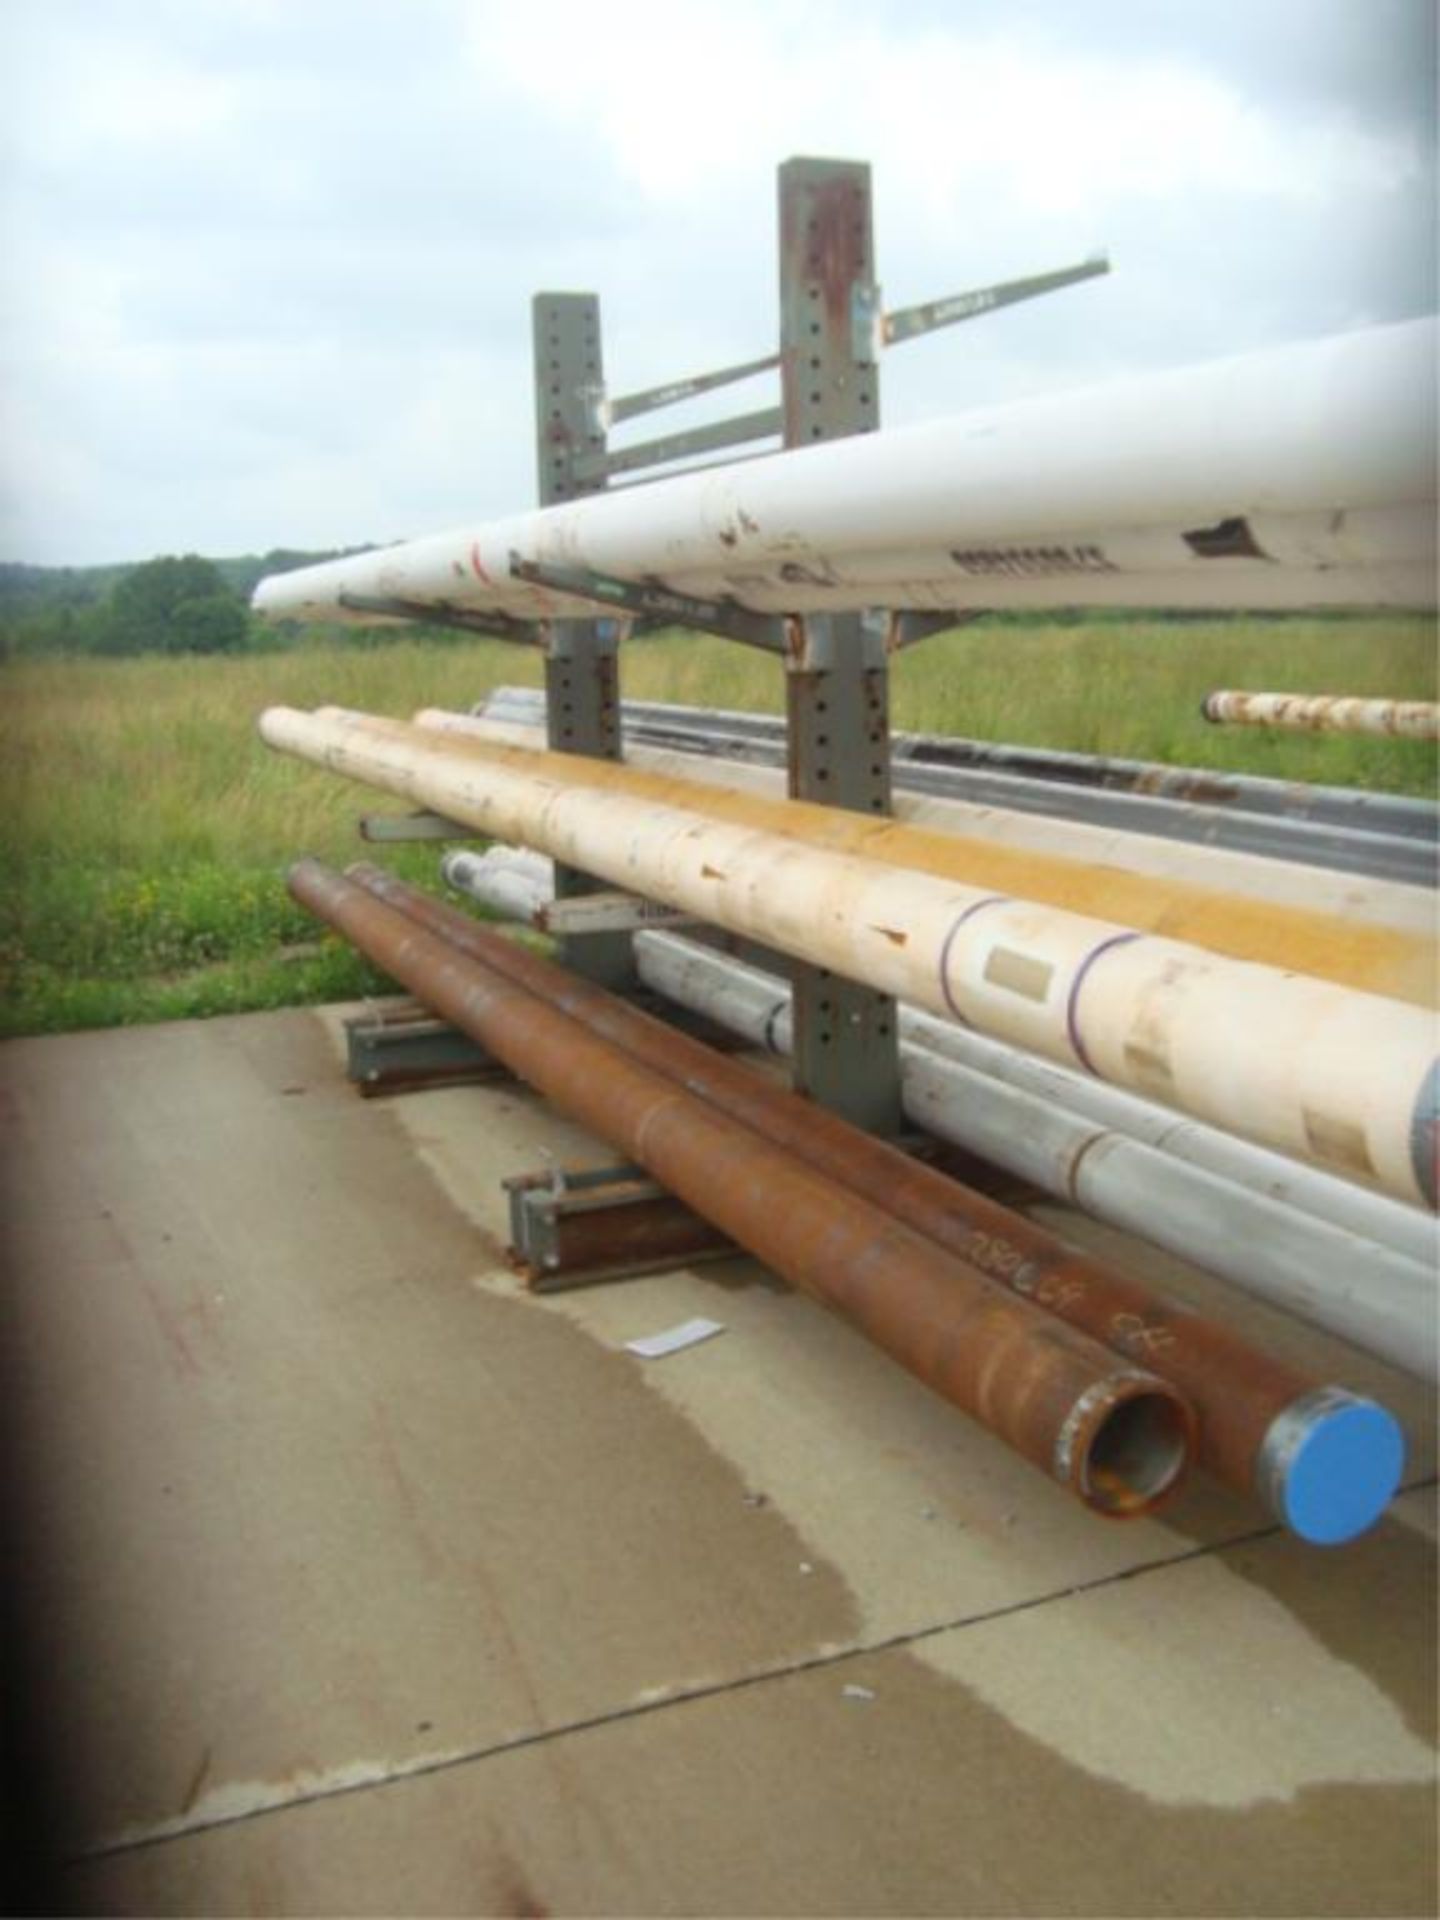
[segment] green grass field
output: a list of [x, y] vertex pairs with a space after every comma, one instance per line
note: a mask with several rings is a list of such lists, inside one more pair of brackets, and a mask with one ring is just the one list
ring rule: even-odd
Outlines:
[[[10, 1035], [149, 1021], [350, 997], [381, 985], [355, 956], [291, 905], [281, 882], [286, 863], [303, 851], [340, 863], [357, 857], [356, 814], [396, 804], [262, 748], [252, 722], [264, 705], [333, 703], [402, 716], [421, 704], [465, 707], [499, 683], [541, 684], [539, 655], [493, 642], [427, 647], [402, 639], [394, 643], [231, 658], [24, 662], [0, 667], [0, 1032]], [[1425, 617], [1341, 620], [976, 626], [925, 643], [898, 659], [893, 676], [894, 725], [1400, 791], [1434, 792], [1431, 748], [1379, 740], [1274, 735], [1209, 728], [1197, 716], [1202, 693], [1220, 685], [1435, 699], [1435, 622]], [[721, 641], [673, 633], [630, 642], [622, 658], [625, 692], [637, 697], [768, 711], [783, 706], [782, 671], [776, 662]], [[381, 849], [386, 862], [422, 884], [435, 879], [434, 848]]]

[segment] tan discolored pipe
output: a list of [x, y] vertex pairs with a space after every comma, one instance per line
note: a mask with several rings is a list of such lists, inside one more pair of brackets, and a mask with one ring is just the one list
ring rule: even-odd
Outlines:
[[476, 1039], [563, 1111], [617, 1147], [768, 1266], [834, 1310], [930, 1387], [971, 1415], [1098, 1512], [1122, 1518], [1149, 1511], [1180, 1483], [1193, 1442], [1193, 1414], [1173, 1387], [996, 1285], [975, 1269], [618, 1048], [317, 861], [301, 861], [288, 875], [291, 894], [436, 1012]]
[[[892, 800], [898, 826], [920, 832], [890, 835], [891, 860], [1090, 913], [1141, 929], [1163, 931], [1236, 958], [1280, 966], [1432, 1007], [1440, 990], [1440, 950], [1434, 894], [1428, 889], [1295, 865], [1286, 861], [901, 791]], [[785, 796], [784, 774], [773, 768], [707, 755], [630, 744], [624, 763], [638, 771], [774, 799]], [[542, 729], [422, 708], [412, 722], [425, 729], [502, 745], [544, 748]], [[852, 851], [872, 843], [871, 822], [849, 815]]]
[[1375, 735], [1434, 742], [1440, 735], [1440, 705], [1430, 701], [1222, 690], [1209, 693], [1202, 702], [1201, 712], [1206, 721], [1298, 731]]
[[406, 796], [492, 836], [533, 846], [577, 868], [1051, 1058], [1056, 1058], [1243, 1135], [1413, 1199], [1434, 1200], [1435, 1085], [1433, 1021], [1419, 1008], [1315, 979], [1210, 954], [1192, 945], [886, 862], [880, 837], [860, 857], [825, 844], [835, 825], [827, 810], [724, 793], [618, 769], [597, 780], [595, 761], [450, 740], [396, 722], [377, 728], [277, 707], [263, 714], [259, 727], [268, 744], [350, 777]]

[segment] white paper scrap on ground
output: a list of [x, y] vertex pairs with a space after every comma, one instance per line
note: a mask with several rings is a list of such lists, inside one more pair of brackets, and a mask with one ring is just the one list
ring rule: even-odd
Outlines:
[[648, 1359], [663, 1357], [703, 1341], [725, 1330], [722, 1324], [707, 1318], [696, 1317], [663, 1332], [625, 1343], [626, 1350]]

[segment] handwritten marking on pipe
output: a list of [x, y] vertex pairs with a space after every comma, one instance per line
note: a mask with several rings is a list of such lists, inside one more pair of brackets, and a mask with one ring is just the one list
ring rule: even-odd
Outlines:
[[1113, 1316], [1110, 1323], [1110, 1335], [1125, 1351], [1143, 1355], [1162, 1354], [1172, 1350], [1179, 1344], [1178, 1337], [1172, 1328], [1159, 1324], [1148, 1324], [1138, 1313], [1124, 1312]]

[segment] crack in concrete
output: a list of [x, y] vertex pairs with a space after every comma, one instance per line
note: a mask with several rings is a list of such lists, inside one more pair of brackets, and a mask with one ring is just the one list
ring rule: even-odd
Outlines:
[[[79, 1848], [62, 1863], [68, 1866], [118, 1857], [324, 1801], [428, 1777], [504, 1755], [521, 1752], [684, 1705], [698, 1703], [876, 1655], [917, 1646], [938, 1636], [1029, 1612], [1034, 1609], [1279, 1535], [1280, 1528], [1269, 1525], [1020, 1601], [839, 1648], [829, 1648], [725, 1679], [657, 1692], [596, 1714], [440, 1755], [419, 1755], [408, 1761], [342, 1764], [308, 1788], [269, 1789], [272, 1797], [226, 1811], [186, 1813]], [[265, 1783], [239, 1783], [216, 1791], [215, 1798], [251, 1791], [256, 1797], [266, 1793]]]
[[[337, 1767], [309, 1789], [271, 1789], [274, 1797], [229, 1811], [191, 1817], [188, 1807], [180, 1816], [79, 1849], [61, 1863], [68, 1866], [114, 1858], [325, 1801], [432, 1776], [648, 1716], [675, 1707], [704, 1702], [801, 1675], [836, 1668], [875, 1655], [912, 1648], [943, 1635], [1020, 1615], [1073, 1597], [1094, 1592], [1280, 1536], [1283, 1530], [1272, 1523], [1037, 1596], [839, 1648], [829, 1648], [723, 1680], [658, 1691], [600, 1713], [445, 1754], [417, 1756], [410, 1761], [358, 1763]], [[1440, 1480], [1434, 1475], [1401, 1486], [1396, 1496], [1435, 1488]], [[266, 1791], [264, 1783], [237, 1783], [219, 1794]]]

